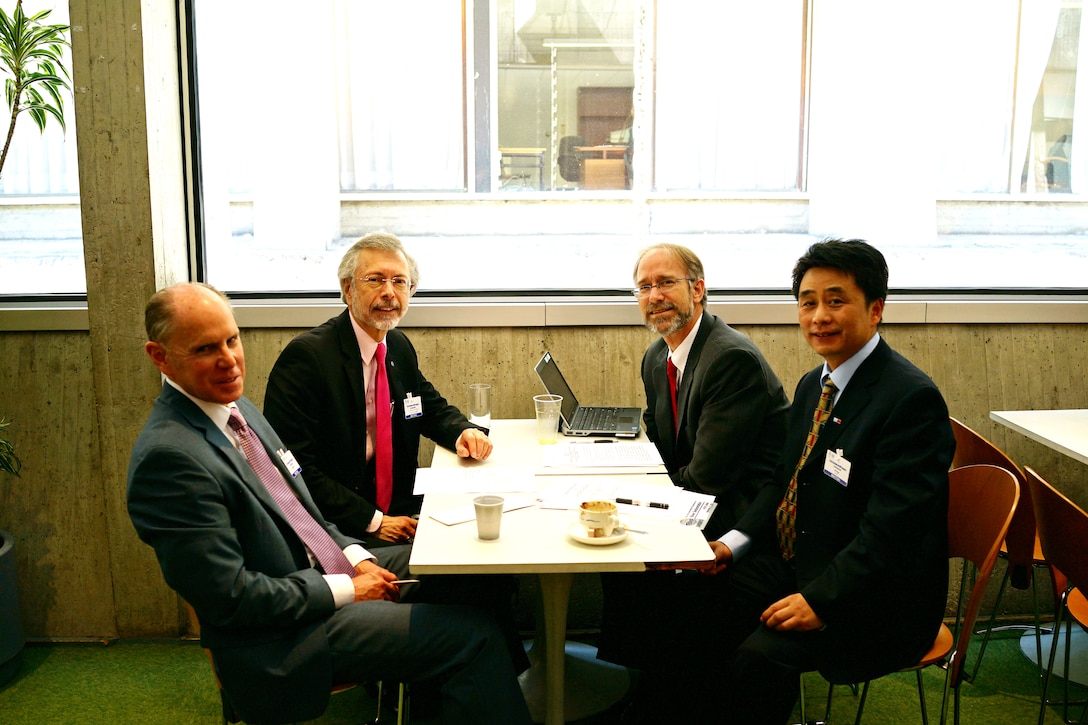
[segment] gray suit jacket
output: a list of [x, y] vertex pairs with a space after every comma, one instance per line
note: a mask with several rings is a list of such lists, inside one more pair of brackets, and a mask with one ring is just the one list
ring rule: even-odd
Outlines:
[[[299, 720], [317, 717], [326, 707], [332, 680], [331, 660], [323, 622], [336, 610], [331, 591], [318, 570], [311, 567], [304, 547], [243, 455], [194, 403], [169, 385], [165, 385], [132, 451], [128, 479], [128, 510], [140, 538], [154, 548], [166, 582], [194, 607], [200, 619], [202, 643], [213, 651], [224, 690], [237, 712], [246, 720]], [[243, 397], [236, 404], [266, 447], [274, 463], [283, 468], [275, 449], [285, 447], [254, 405]], [[287, 479], [310, 514], [323, 521], [300, 476]], [[325, 527], [342, 548], [354, 542], [326, 522]]]
[[673, 436], [673, 418], [666, 366], [668, 347], [662, 338], [653, 343], [643, 357], [642, 372], [648, 406], [643, 417], [648, 437], [654, 441], [675, 484], [687, 489], [716, 496], [718, 508], [704, 532], [709, 541], [717, 538], [734, 526], [761, 487], [772, 482], [775, 466], [784, 439], [788, 402], [779, 379], [751, 339], [728, 326], [717, 317], [704, 311], [700, 327], [692, 346], [677, 395], [679, 430]]

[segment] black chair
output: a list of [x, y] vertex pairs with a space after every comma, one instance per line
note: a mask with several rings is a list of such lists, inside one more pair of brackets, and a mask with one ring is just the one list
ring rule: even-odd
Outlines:
[[577, 151], [578, 147], [585, 146], [585, 138], [578, 136], [565, 136], [560, 141], [556, 161], [560, 175], [565, 180], [570, 182], [581, 183], [583, 176], [583, 158], [581, 153]]

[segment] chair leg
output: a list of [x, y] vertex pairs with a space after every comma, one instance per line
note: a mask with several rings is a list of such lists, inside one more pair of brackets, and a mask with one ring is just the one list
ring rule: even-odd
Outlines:
[[375, 718], [367, 725], [380, 725], [382, 716], [382, 709], [384, 690], [384, 682], [379, 680], [377, 684], [376, 707]]
[[[1056, 610], [1054, 629], [1055, 634], [1051, 641], [1050, 653], [1043, 680], [1038, 725], [1044, 725], [1046, 709], [1049, 703], [1047, 698], [1050, 680], [1056, 658], [1057, 646], [1057, 640], [1065, 608], [1066, 598], [1068, 594], [1068, 590], [1061, 595]], [[1068, 667], [1068, 660], [1066, 660], [1066, 667]]]
[[404, 681], [399, 684], [397, 719], [397, 725], [409, 725], [409, 708], [410, 702], [409, 697], [408, 686]]
[[917, 687], [918, 691], [922, 721], [923, 725], [928, 725], [928, 717], [922, 671], [920, 668], [916, 672]]
[[866, 681], [863, 685], [859, 699], [857, 710], [856, 712], [855, 725], [860, 725], [864, 707], [867, 697], [870, 682]]
[[976, 631], [975, 634], [982, 634], [983, 636], [979, 652], [976, 658], [973, 670], [964, 666], [963, 679], [968, 682], [973, 682], [979, 670], [992, 633], [995, 629], [996, 620], [1010, 576], [1011, 566], [1007, 565], [1002, 579], [987, 623], [984, 629]]

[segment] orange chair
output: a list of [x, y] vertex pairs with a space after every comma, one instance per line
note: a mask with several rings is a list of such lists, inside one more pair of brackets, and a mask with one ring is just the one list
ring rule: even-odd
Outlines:
[[[224, 695], [211, 649], [203, 648], [211, 666], [216, 687], [220, 695], [221, 711], [224, 725], [240, 722], [239, 718]], [[408, 706], [407, 687], [405, 683], [400, 683], [397, 710], [397, 725], [408, 725]], [[376, 715], [369, 725], [380, 725], [382, 709], [383, 689], [383, 682], [377, 682]], [[194, 635], [199, 636], [200, 632], [200, 625], [198, 617], [193, 607], [186, 600], [184, 603], [188, 613], [191, 629]], [[348, 683], [334, 686], [331, 691], [333, 695], [355, 688], [358, 683]]]
[[[947, 625], [942, 624], [932, 647], [917, 664], [904, 671], [916, 671], [923, 723], [928, 723], [921, 670], [931, 665], [946, 666], [946, 672], [940, 723], [946, 722], [949, 690], [954, 694], [954, 723], [960, 722], [960, 686], [964, 680], [964, 664], [974, 625], [1002, 542], [1006, 536], [1020, 497], [1019, 485], [1014, 475], [1005, 469], [990, 465], [973, 465], [954, 469], [949, 474], [949, 509], [948, 518], [949, 558], [964, 559], [957, 605], [957, 633], [953, 634]], [[866, 681], [862, 689], [855, 722], [860, 724], [870, 683]], [[969, 585], [971, 567], [967, 564], [973, 565], [975, 572], [974, 585]]]
[[[1082, 628], [1088, 629], [1088, 599], [1084, 596], [1088, 589], [1088, 550], [1084, 547], [1088, 539], [1088, 514], [1028, 467], [1025, 471], [1028, 485], [1035, 503], [1034, 513], [1043, 550], [1052, 568], [1062, 575], [1054, 578], [1063, 589], [1058, 596], [1054, 632], [1061, 632], [1061, 625], [1067, 616], [1072, 619], [1065, 627], [1063, 719], [1068, 723], [1069, 696], [1068, 691], [1068, 674], [1072, 623], [1076, 622]], [[1055, 663], [1059, 636], [1052, 638], [1049, 660], [1044, 676], [1040, 709], [1039, 724], [1043, 724], [1048, 703], [1047, 692]], [[1087, 703], [1078, 722], [1084, 722]]]
[[980, 667], [992, 632], [1011, 629], [1032, 629], [1021, 625], [994, 627], [1005, 591], [1010, 582], [1015, 589], [1026, 589], [1030, 586], [1032, 591], [1035, 639], [1041, 679], [1042, 644], [1041, 634], [1050, 631], [1040, 626], [1040, 613], [1035, 574], [1036, 569], [1047, 566], [1036, 531], [1031, 497], [1027, 488], [1023, 471], [998, 447], [983, 436], [954, 418], [949, 418], [957, 444], [951, 467], [981, 464], [990, 464], [1006, 469], [1015, 476], [1020, 486], [1021, 498], [1002, 547], [1000, 555], [1007, 563], [987, 625], [980, 632], [983, 636], [974, 668], [965, 674], [965, 679], [973, 681]]

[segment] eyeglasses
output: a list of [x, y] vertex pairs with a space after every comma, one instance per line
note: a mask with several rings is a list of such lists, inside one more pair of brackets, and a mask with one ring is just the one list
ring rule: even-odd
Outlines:
[[354, 277], [356, 281], [364, 283], [367, 288], [375, 290], [382, 288], [388, 283], [392, 285], [395, 292], [401, 293], [410, 291], [414, 288], [414, 284], [407, 278], [398, 276], [390, 278], [383, 277], [379, 275], [367, 275], [362, 277]]
[[651, 290], [656, 287], [662, 294], [667, 294], [676, 287], [677, 284], [684, 282], [694, 282], [695, 278], [667, 278], [659, 281], [653, 284], [645, 284], [631, 290], [633, 294], [636, 298], [642, 298], [647, 297], [651, 294]]

